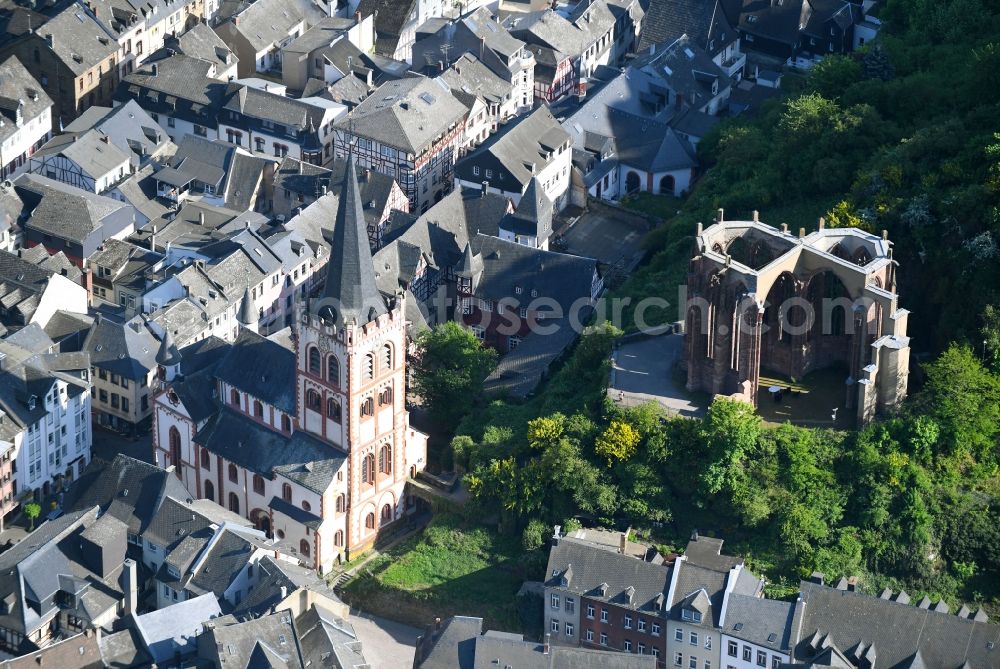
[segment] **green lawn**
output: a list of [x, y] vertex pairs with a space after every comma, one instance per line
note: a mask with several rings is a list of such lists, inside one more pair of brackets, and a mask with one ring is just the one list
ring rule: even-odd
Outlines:
[[455, 514], [442, 514], [435, 517], [424, 531], [390, 550], [365, 567], [361, 575], [345, 587], [345, 600], [363, 610], [421, 627], [431, 624], [435, 617], [445, 618], [454, 615], [482, 616], [488, 629], [521, 631], [515, 596], [524, 579], [539, 579], [543, 573], [533, 573], [531, 556], [524, 556], [518, 540], [497, 534], [494, 530], [468, 523]]
[[664, 220], [668, 220], [674, 217], [681, 208], [683, 200], [667, 195], [658, 195], [645, 192], [638, 192], [623, 198], [621, 204], [624, 208], [645, 214], [654, 216]]

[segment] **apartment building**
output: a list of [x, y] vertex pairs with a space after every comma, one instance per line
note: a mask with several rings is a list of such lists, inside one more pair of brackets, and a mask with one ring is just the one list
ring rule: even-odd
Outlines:
[[25, 170], [28, 160], [51, 137], [53, 101], [15, 55], [9, 56], [0, 66], [0, 180], [12, 179]]

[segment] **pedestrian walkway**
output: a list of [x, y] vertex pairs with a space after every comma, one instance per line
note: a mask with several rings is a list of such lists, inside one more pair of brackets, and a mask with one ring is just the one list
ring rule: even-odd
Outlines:
[[683, 334], [667, 334], [653, 337], [624, 340], [615, 348], [610, 376], [608, 394], [611, 399], [628, 407], [637, 406], [650, 401], [657, 402], [670, 413], [690, 417], [703, 416], [709, 400], [707, 395], [688, 392], [683, 383], [683, 373], [677, 368], [683, 351]]

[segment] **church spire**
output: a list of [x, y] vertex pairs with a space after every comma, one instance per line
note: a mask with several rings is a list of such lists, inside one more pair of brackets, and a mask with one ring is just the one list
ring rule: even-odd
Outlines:
[[321, 306], [321, 316], [341, 327], [352, 320], [359, 325], [367, 323], [387, 312], [386, 303], [376, 285], [374, 268], [353, 155], [349, 154], [335, 219], [323, 298], [327, 302]]

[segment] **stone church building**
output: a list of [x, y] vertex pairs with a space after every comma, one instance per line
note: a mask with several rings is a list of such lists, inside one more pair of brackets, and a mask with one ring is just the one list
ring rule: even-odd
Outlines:
[[319, 297], [299, 306], [289, 343], [257, 335], [248, 286], [240, 319], [243, 328], [232, 345], [210, 337], [178, 353], [168, 332], [157, 357], [165, 387], [155, 400], [154, 453], [158, 465], [172, 467], [193, 497], [210, 499], [248, 518], [259, 528], [294, 550], [302, 563], [323, 571], [370, 548], [383, 530], [414, 509], [414, 500], [406, 494], [406, 482], [426, 465], [427, 436], [411, 427], [405, 404], [406, 352], [405, 298], [402, 293], [386, 299], [377, 289], [356, 171], [353, 162], [346, 171], [333, 228], [325, 288]]
[[866, 424], [878, 413], [895, 409], [906, 397], [910, 349], [906, 333], [908, 312], [898, 306], [895, 263], [890, 240], [853, 228], [828, 229], [820, 218], [818, 230], [808, 235], [801, 229], [796, 237], [785, 226], [780, 230], [759, 222], [755, 211], [753, 221], [726, 221], [720, 209], [717, 222], [706, 228], [698, 226], [695, 254], [689, 265], [685, 327], [687, 388], [742, 399], [757, 405], [761, 395], [760, 376], [762, 371], [796, 379], [821, 368], [843, 366], [846, 408], [856, 412], [859, 424]]

